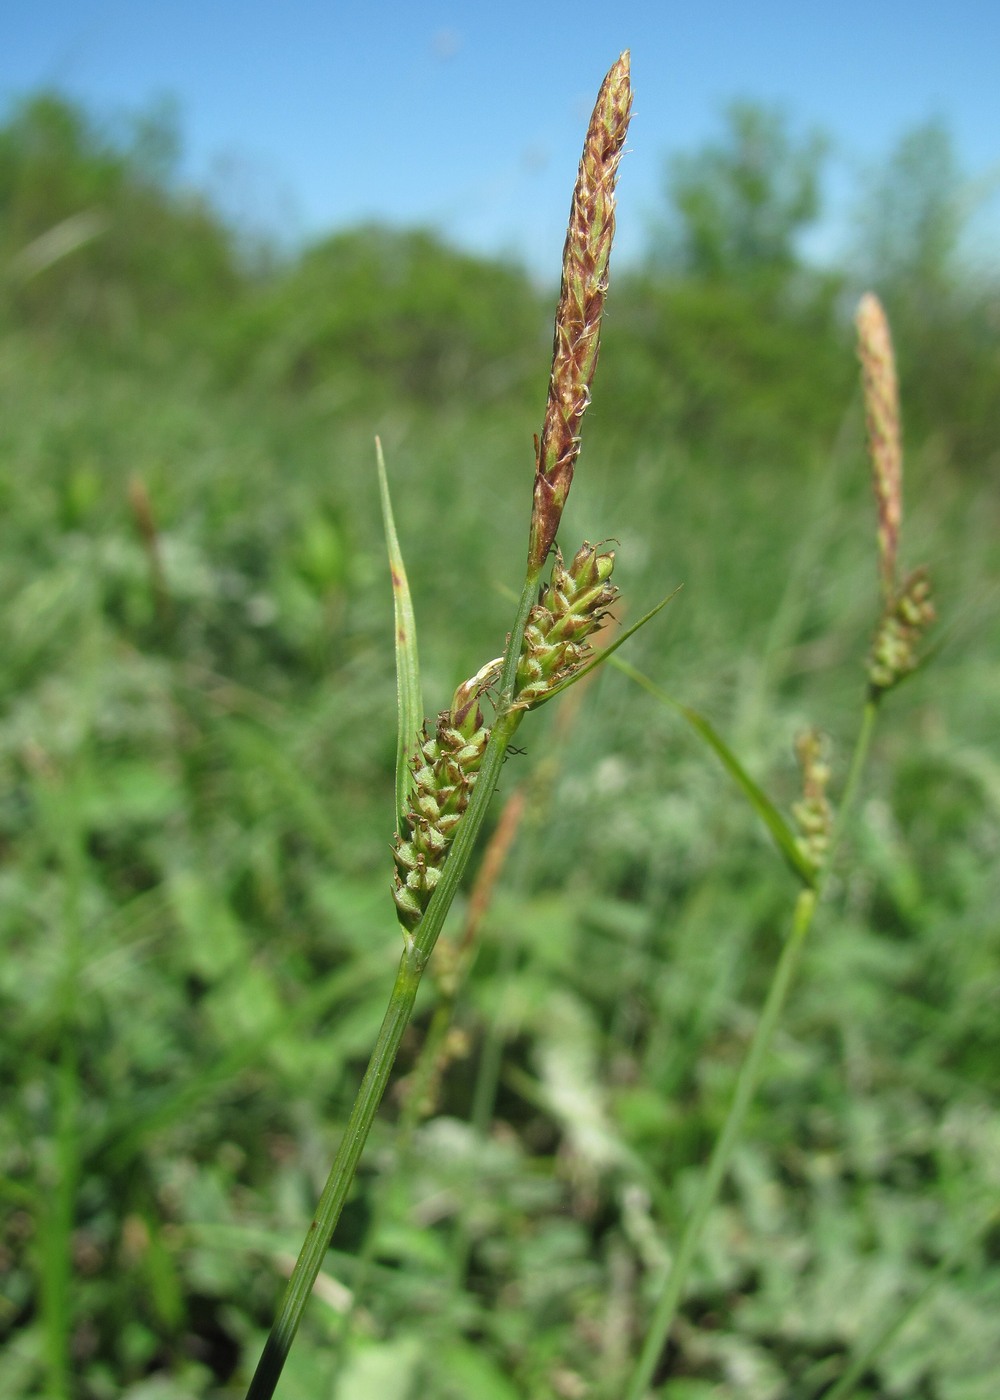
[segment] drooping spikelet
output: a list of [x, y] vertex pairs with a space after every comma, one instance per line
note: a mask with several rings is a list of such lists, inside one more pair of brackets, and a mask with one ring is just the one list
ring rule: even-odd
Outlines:
[[457, 827], [468, 806], [489, 737], [478, 699], [498, 671], [499, 662], [492, 662], [457, 688], [450, 707], [439, 715], [433, 735], [425, 723], [422, 741], [412, 761], [413, 786], [406, 816], [407, 832], [398, 834], [393, 852], [397, 867], [393, 895], [401, 922], [410, 929], [419, 921], [440, 878], [443, 863]]
[[598, 357], [600, 327], [609, 278], [609, 260], [614, 231], [615, 183], [631, 111], [629, 54], [626, 50], [609, 71], [600, 90], [587, 134], [573, 198], [563, 257], [561, 288], [555, 323], [553, 359], [547, 405], [541, 437], [536, 440], [536, 470], [529, 550], [529, 570], [539, 571], [555, 538], [578, 456], [581, 420], [590, 400], [590, 389]]
[[550, 582], [542, 588], [538, 604], [531, 611], [526, 625], [515, 687], [515, 704], [526, 709], [538, 704], [589, 660], [592, 651], [587, 638], [598, 628], [617, 595], [617, 589], [609, 582], [614, 564], [614, 552], [600, 553], [598, 547], [585, 541], [568, 566], [557, 549]]

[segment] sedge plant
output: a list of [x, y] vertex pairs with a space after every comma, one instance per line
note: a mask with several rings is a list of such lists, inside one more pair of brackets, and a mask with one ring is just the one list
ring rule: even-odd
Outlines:
[[[248, 1391], [247, 1400], [272, 1397], [339, 1219], [415, 1003], [417, 991], [473, 851], [507, 752], [525, 716], [581, 680], [660, 610], [664, 600], [599, 652], [590, 642], [616, 600], [613, 551], [585, 542], [567, 562], [556, 541], [580, 451], [580, 431], [597, 364], [614, 229], [615, 185], [632, 107], [628, 52], [607, 73], [591, 117], [571, 206], [555, 325], [552, 368], [542, 430], [535, 442], [535, 471], [524, 584], [504, 650], [461, 684], [432, 726], [423, 719], [415, 617], [394, 520], [381, 444], [375, 446], [394, 601], [398, 713], [393, 898], [404, 947], [382, 1024], [327, 1181]], [[899, 579], [897, 559], [902, 510], [902, 457], [897, 383], [888, 326], [878, 299], [868, 294], [858, 307], [858, 339], [877, 515], [878, 568], [882, 605], [868, 661], [868, 682], [858, 735], [835, 818], [827, 793], [831, 772], [822, 735], [810, 730], [796, 744], [804, 788], [789, 823], [704, 716], [673, 699], [622, 660], [614, 664], [679, 712], [720, 759], [769, 831], [799, 886], [787, 937], [728, 1112], [650, 1319], [625, 1400], [646, 1396], [677, 1311], [707, 1220], [725, 1177], [814, 918], [823, 882], [857, 793], [882, 699], [917, 666], [919, 642], [934, 613], [924, 569]], [[450, 1014], [457, 977], [443, 976], [445, 996], [413, 1098], [413, 1114], [418, 1112]]]
[[[704, 716], [665, 693], [627, 663], [617, 659], [615, 665], [681, 715], [715, 753], [768, 830], [799, 886], [790, 923], [764, 1004], [736, 1082], [733, 1097], [661, 1287], [624, 1400], [644, 1400], [650, 1389], [679, 1307], [710, 1214], [730, 1166], [750, 1106], [763, 1075], [769, 1049], [813, 923], [824, 880], [857, 796], [876, 722], [885, 696], [918, 668], [923, 634], [935, 617], [927, 571], [921, 567], [901, 579], [898, 558], [902, 513], [902, 440], [897, 374], [887, 318], [878, 298], [869, 292], [861, 299], [856, 316], [857, 339], [876, 512], [876, 541], [881, 607], [867, 661], [867, 683], [859, 727], [835, 817], [827, 792], [832, 773], [823, 736], [814, 728], [798, 736], [796, 752], [802, 776], [802, 793], [788, 821]], [[850, 1364], [836, 1387], [838, 1397], [846, 1397], [861, 1368]], [[896, 1328], [890, 1323], [879, 1336], [885, 1343]]]
[[[429, 725], [423, 719], [414, 613], [394, 522], [381, 447], [377, 444], [379, 477], [394, 596], [398, 700], [394, 901], [404, 947], [381, 1028], [326, 1184], [247, 1394], [247, 1400], [272, 1397], [335, 1229], [414, 1005], [419, 985], [471, 855], [508, 750], [524, 718], [588, 674], [663, 606], [662, 602], [598, 653], [590, 642], [616, 598], [613, 551], [585, 542], [567, 562], [555, 543], [580, 451], [580, 431], [597, 363], [615, 223], [615, 187], [632, 105], [629, 56], [625, 51], [604, 78], [588, 128], [572, 202], [564, 252], [548, 395], [542, 430], [535, 443], [535, 470], [524, 583], [504, 651], [459, 685], [448, 707]], [[483, 705], [492, 696], [493, 722], [487, 725]], [[553, 559], [547, 582], [541, 580], [551, 555]]]

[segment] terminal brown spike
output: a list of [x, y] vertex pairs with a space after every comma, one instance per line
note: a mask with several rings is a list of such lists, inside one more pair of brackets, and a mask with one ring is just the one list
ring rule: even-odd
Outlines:
[[563, 257], [561, 288], [555, 323], [553, 359], [547, 405], [541, 437], [536, 442], [536, 469], [528, 567], [537, 575], [554, 541], [579, 452], [579, 433], [597, 363], [601, 320], [608, 286], [610, 253], [614, 233], [615, 183], [628, 127], [632, 103], [629, 57], [627, 50], [608, 72], [600, 91], [587, 133], [572, 204]]

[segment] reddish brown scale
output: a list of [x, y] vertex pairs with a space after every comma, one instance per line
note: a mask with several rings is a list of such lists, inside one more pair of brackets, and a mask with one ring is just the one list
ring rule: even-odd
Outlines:
[[536, 439], [536, 471], [529, 551], [529, 570], [540, 571], [554, 541], [579, 454], [581, 421], [588, 405], [599, 352], [600, 327], [608, 285], [610, 253], [614, 232], [615, 184], [631, 112], [629, 55], [626, 51], [609, 71], [600, 91], [584, 144], [564, 248], [561, 287], [554, 332], [553, 358], [547, 406], [541, 436]]

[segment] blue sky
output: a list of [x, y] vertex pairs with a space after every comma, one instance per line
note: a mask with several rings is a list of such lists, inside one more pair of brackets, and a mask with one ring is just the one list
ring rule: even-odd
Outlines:
[[291, 241], [366, 218], [432, 225], [461, 246], [518, 256], [538, 274], [556, 276], [568, 204], [587, 115], [604, 72], [623, 47], [631, 48], [636, 113], [620, 187], [618, 257], [638, 254], [654, 214], [666, 155], [696, 147], [720, 131], [719, 110], [733, 97], [744, 96], [784, 107], [796, 131], [824, 130], [834, 143], [828, 181], [829, 215], [813, 240], [815, 254], [833, 253], [843, 237], [856, 177], [882, 159], [906, 130], [934, 116], [947, 121], [963, 168], [974, 178], [1000, 171], [1000, 4], [995, 0], [866, 0], [764, 0], [709, 4], [522, 0], [485, 4], [322, 3], [318, 0], [36, 0], [6, 7], [0, 49], [0, 101], [50, 86], [82, 99], [100, 115], [136, 110], [168, 95], [178, 102], [188, 179], [211, 188], [227, 210]]

